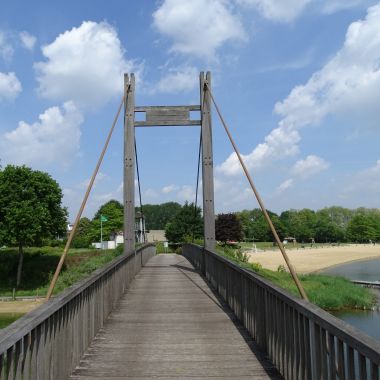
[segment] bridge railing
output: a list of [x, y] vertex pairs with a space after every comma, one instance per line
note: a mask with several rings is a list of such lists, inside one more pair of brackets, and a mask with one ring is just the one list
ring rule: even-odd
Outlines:
[[79, 283], [72, 286], [57, 296], [21, 318], [0, 332], [0, 380], [27, 379], [47, 380], [52, 379], [67, 379], [80, 360], [82, 356], [116, 304], [143, 265], [156, 253], [155, 245], [148, 244], [127, 255], [120, 256]]
[[316, 306], [293, 296], [287, 292], [252, 272], [244, 269], [213, 252], [208, 251], [194, 245], [184, 245], [182, 254], [189, 259], [195, 267], [199, 268], [216, 291], [226, 302], [240, 321], [286, 379], [320, 379], [341, 380], [346, 379], [379, 380], [380, 350], [380, 343]]

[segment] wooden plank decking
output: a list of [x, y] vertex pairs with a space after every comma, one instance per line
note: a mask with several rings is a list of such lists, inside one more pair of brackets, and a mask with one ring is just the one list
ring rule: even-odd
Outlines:
[[237, 323], [229, 309], [217, 298], [204, 281], [184, 257], [176, 255], [157, 255], [144, 267], [94, 340], [70, 378], [75, 380], [94, 379], [162, 379], [280, 379], [281, 377], [270, 362], [266, 360], [242, 326]]

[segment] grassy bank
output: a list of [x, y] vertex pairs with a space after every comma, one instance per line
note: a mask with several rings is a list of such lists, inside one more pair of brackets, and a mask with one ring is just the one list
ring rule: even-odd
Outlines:
[[[26, 248], [25, 253], [21, 285], [16, 292], [16, 296], [42, 296], [46, 294], [48, 286], [62, 253], [62, 248], [43, 247], [41, 248]], [[121, 249], [113, 250], [73, 249], [69, 252], [61, 274], [58, 279], [54, 292], [55, 295], [64, 289], [87, 276], [95, 270], [101, 267], [113, 259], [121, 253]], [[9, 249], [0, 249], [0, 296], [11, 296], [15, 283], [18, 260], [18, 254], [17, 249], [7, 248]]]
[[24, 314], [16, 313], [0, 313], [0, 329], [7, 327], [9, 325], [22, 316]]
[[[373, 294], [367, 289], [353, 284], [342, 277], [314, 274], [299, 275], [300, 280], [311, 302], [326, 310], [363, 309], [368, 309], [372, 307], [375, 301]], [[285, 267], [280, 267], [278, 271], [273, 271], [262, 268], [260, 264], [250, 263], [246, 263], [244, 257], [236, 250], [229, 248], [218, 247], [217, 252], [245, 268], [253, 271], [264, 278], [285, 289], [294, 295], [299, 296], [299, 293], [290, 274], [285, 271]]]

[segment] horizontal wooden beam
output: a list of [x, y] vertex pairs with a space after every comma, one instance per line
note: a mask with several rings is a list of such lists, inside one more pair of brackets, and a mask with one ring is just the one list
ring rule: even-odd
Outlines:
[[201, 120], [156, 120], [152, 121], [135, 121], [135, 127], [140, 127], [169, 126], [197, 126], [201, 125]]
[[[201, 125], [201, 120], [191, 120], [190, 115], [191, 111], [200, 111], [200, 105], [191, 105], [187, 106], [143, 106], [135, 107], [135, 113], [138, 112], [142, 113], [145, 112], [145, 120], [141, 120], [141, 116], [139, 120], [135, 120], [135, 127], [169, 126], [188, 126]], [[199, 116], [200, 119], [200, 113]]]
[[165, 111], [165, 110], [169, 111], [173, 110], [178, 111], [200, 111], [200, 105], [190, 105], [186, 106], [180, 105], [182, 106], [136, 106], [135, 108], [135, 112], [149, 112], [157, 110], [158, 111]]

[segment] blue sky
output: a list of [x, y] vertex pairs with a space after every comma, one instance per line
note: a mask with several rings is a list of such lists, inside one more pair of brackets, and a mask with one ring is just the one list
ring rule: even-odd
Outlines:
[[[380, 171], [380, 3], [376, 1], [346, 0], [228, 0], [94, 1], [3, 1], [1, 7], [0, 24], [0, 164], [21, 164], [49, 172], [60, 184], [64, 192], [64, 201], [73, 220], [121, 97], [124, 71], [137, 74], [136, 105], [199, 104], [198, 72], [210, 70], [213, 76], [213, 91], [267, 207], [276, 212], [291, 208], [321, 208], [329, 205], [379, 207]], [[144, 203], [194, 200], [199, 127], [143, 128], [136, 131]], [[214, 111], [213, 122], [216, 212], [258, 207]], [[122, 199], [122, 126], [119, 122], [85, 213], [90, 218], [100, 205], [110, 199]]]

